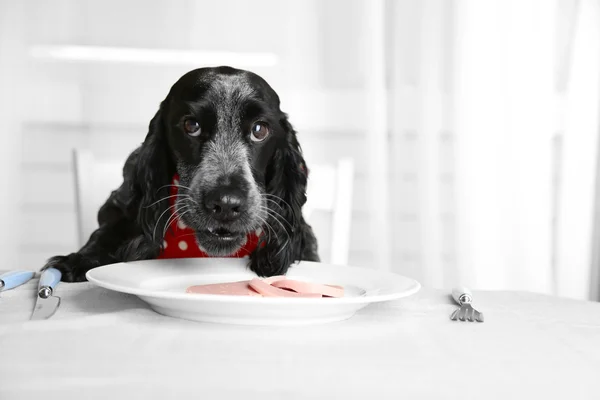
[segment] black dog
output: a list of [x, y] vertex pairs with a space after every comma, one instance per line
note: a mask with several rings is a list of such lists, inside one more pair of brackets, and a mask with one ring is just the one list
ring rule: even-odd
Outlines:
[[[248, 233], [263, 229], [259, 244], [249, 257], [249, 268], [260, 276], [283, 275], [296, 260], [319, 261], [316, 239], [311, 228], [303, 218], [301, 210], [306, 200], [307, 168], [294, 130], [280, 107], [279, 96], [262, 78], [253, 73], [226, 67], [197, 69], [186, 74], [176, 82], [150, 122], [148, 133], [143, 144], [130, 154], [123, 168], [123, 184], [113, 192], [98, 213], [99, 227], [79, 252], [51, 258], [43, 269], [53, 267], [62, 271], [62, 281], [84, 281], [86, 272], [95, 267], [118, 262], [157, 258], [163, 249], [163, 232], [168, 231], [169, 214], [185, 209], [180, 218], [192, 230], [199, 248], [210, 256], [225, 256], [233, 254], [244, 244]], [[178, 193], [173, 207], [169, 207], [170, 186], [175, 175], [179, 176]]]

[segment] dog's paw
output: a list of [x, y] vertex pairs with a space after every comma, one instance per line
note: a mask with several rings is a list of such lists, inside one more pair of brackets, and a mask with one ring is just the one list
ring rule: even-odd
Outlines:
[[66, 256], [57, 256], [50, 258], [42, 269], [42, 271], [48, 268], [54, 268], [58, 270], [62, 273], [61, 281], [66, 282], [81, 282], [86, 281], [86, 273], [91, 269], [100, 266], [98, 262], [83, 256], [77, 253], [73, 253]]
[[273, 276], [278, 275], [285, 275], [289, 267], [287, 263], [283, 262], [283, 263], [274, 262], [270, 259], [264, 256], [259, 256], [255, 255], [250, 258], [248, 264], [248, 268], [259, 276], [264, 278]]

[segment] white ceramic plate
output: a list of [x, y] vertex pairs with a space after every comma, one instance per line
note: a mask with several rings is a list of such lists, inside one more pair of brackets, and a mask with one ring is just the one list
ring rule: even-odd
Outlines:
[[93, 269], [86, 274], [89, 281], [101, 287], [120, 292], [136, 295], [151, 306], [158, 313], [169, 316], [198, 321], [250, 325], [297, 325], [323, 323], [343, 320], [352, 317], [357, 311], [371, 303], [397, 299], [416, 293], [420, 288], [420, 284], [414, 280], [396, 274], [361, 268], [310, 262], [301, 262], [293, 265], [288, 271], [287, 276], [293, 279], [345, 286], [344, 298], [272, 298], [184, 293], [187, 287], [194, 285], [249, 280], [256, 275], [246, 268], [247, 259], [213, 258], [191, 258], [185, 259], [153, 260], [114, 264]]

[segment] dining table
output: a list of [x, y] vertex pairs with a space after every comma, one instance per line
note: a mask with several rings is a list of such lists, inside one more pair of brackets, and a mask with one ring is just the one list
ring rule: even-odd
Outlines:
[[60, 307], [51, 318], [43, 320], [30, 320], [36, 297], [38, 279], [34, 278], [22, 286], [0, 293], [0, 400], [48, 399], [349, 399], [600, 399], [600, 303], [519, 291], [473, 291], [474, 306], [485, 314], [485, 322], [452, 321], [449, 317], [457, 307], [448, 290], [423, 287], [415, 294], [401, 299], [368, 305], [347, 320], [324, 324], [286, 327], [233, 325], [197, 322], [163, 316], [155, 312], [138, 297], [98, 287], [89, 282], [58, 284], [55, 294], [61, 298]]

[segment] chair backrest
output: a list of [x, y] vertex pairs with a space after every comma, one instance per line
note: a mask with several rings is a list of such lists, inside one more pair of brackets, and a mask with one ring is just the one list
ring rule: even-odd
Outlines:
[[92, 153], [86, 150], [80, 150], [74, 149], [72, 155], [74, 177], [76, 216], [78, 234], [79, 246], [83, 246], [88, 240], [93, 231], [98, 228], [97, 215], [100, 208], [110, 196], [111, 192], [117, 189], [123, 181], [122, 172], [125, 159], [121, 160], [96, 159]]
[[329, 263], [343, 265], [348, 263], [352, 217], [354, 172], [354, 161], [349, 158], [343, 158], [333, 165], [320, 164], [314, 165], [309, 165], [310, 170], [307, 191], [307, 202], [303, 209], [304, 218], [310, 223], [314, 211], [325, 211], [331, 214], [331, 243], [329, 259]]
[[[351, 227], [354, 172], [353, 159], [343, 159], [332, 165], [310, 165], [310, 171], [307, 190], [307, 203], [302, 212], [309, 223], [315, 211], [324, 211], [331, 214], [331, 240], [328, 261], [334, 264], [347, 264], [348, 260]], [[113, 191], [123, 182], [122, 171], [125, 159], [98, 159], [89, 151], [75, 149], [73, 153], [73, 164], [75, 183], [75, 196], [78, 230], [79, 245], [83, 246], [87, 241], [94, 230], [98, 228], [97, 215], [98, 211]]]

